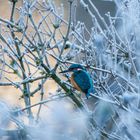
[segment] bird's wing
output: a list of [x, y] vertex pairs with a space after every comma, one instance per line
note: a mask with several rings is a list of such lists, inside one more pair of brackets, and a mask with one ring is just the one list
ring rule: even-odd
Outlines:
[[91, 79], [89, 74], [87, 72], [80, 70], [82, 71], [75, 72], [73, 76], [74, 80], [79, 87], [83, 92], [87, 94], [89, 89], [93, 87], [92, 79]]

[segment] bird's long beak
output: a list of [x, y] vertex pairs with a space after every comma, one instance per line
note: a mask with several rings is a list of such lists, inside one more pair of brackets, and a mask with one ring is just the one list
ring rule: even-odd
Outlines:
[[60, 72], [58, 73], [63, 73], [72, 72], [70, 70], [65, 70]]

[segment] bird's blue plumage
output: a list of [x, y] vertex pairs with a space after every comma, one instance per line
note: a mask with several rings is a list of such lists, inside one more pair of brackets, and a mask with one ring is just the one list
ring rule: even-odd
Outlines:
[[73, 73], [70, 80], [71, 80], [71, 82], [76, 89], [81, 91], [86, 94], [87, 99], [88, 97], [90, 94], [90, 93], [94, 93], [95, 91], [93, 86], [93, 82], [91, 77], [90, 76], [90, 75], [86, 70], [84, 67], [79, 64], [72, 64], [68, 69], [68, 70], [63, 71], [60, 73], [72, 72], [73, 72]]
[[74, 69], [75, 70], [79, 69], [86, 70], [84, 67], [79, 64], [73, 64], [68, 68], [70, 69]]
[[89, 93], [94, 93], [93, 83], [91, 78], [89, 74], [89, 73], [84, 70], [78, 70], [76, 71], [72, 74], [72, 75], [74, 79], [75, 83], [76, 83], [83, 93], [85, 93], [87, 97], [91, 94]]

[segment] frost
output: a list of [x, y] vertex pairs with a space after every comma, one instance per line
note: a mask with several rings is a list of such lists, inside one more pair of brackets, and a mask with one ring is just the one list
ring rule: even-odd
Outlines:
[[[86, 132], [88, 119], [85, 113], [81, 112], [74, 111], [72, 108], [72, 106], [64, 101], [59, 101], [57, 102], [53, 102], [48, 105], [48, 107], [47, 111], [42, 111], [42, 115], [40, 117], [42, 118], [40, 123], [32, 130], [33, 129], [29, 130], [29, 131], [31, 135], [34, 139], [47, 140], [45, 139], [54, 140], [66, 140], [64, 139], [73, 140], [79, 139], [82, 140], [84, 136], [85, 134], [86, 136]], [[51, 109], [51, 110], [49, 109], [50, 107]]]
[[5, 102], [1, 101], [0, 102], [0, 127], [3, 128], [7, 128], [8, 124], [9, 126], [10, 118], [10, 110], [8, 106]]

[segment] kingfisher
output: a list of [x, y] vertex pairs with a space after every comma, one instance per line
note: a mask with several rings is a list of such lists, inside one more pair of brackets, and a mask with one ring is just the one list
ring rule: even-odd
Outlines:
[[73, 72], [72, 73], [70, 79], [71, 84], [73, 85], [75, 89], [83, 93], [85, 93], [85, 94], [87, 98], [87, 100], [90, 95], [90, 93], [95, 93], [95, 90], [93, 86], [93, 82], [91, 77], [89, 73], [87, 72], [86, 68], [79, 64], [72, 64], [68, 69], [60, 72], [61, 73]]

